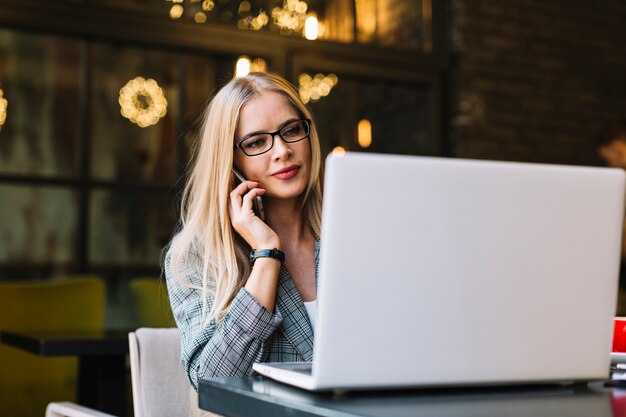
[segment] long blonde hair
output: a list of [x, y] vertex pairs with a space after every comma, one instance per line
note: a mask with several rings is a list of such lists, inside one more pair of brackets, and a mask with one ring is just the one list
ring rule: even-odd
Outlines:
[[[232, 189], [233, 142], [241, 108], [252, 98], [264, 91], [276, 92], [286, 97], [303, 118], [312, 119], [312, 115], [302, 102], [293, 86], [280, 76], [270, 73], [251, 73], [246, 76], [234, 79], [224, 86], [213, 98], [203, 114], [199, 142], [195, 144], [189, 167], [188, 179], [182, 195], [180, 218], [180, 229], [169, 246], [170, 268], [176, 280], [183, 285], [197, 289], [202, 294], [204, 323], [214, 320], [219, 323], [223, 318], [234, 296], [245, 283], [251, 271], [248, 257], [250, 248], [244, 240], [238, 236], [232, 227], [228, 209], [229, 194]], [[311, 149], [311, 169], [308, 184], [300, 199], [304, 221], [318, 237], [321, 225], [322, 192], [321, 177], [321, 152], [315, 123], [311, 123], [311, 128], [309, 140]], [[189, 254], [196, 252], [202, 261], [202, 286], [193, 285], [182, 277], [180, 272], [190, 260]], [[211, 308], [207, 309], [208, 301], [212, 298]]]

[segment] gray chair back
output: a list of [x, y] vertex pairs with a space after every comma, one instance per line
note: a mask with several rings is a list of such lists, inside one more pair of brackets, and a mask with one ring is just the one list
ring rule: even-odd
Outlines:
[[135, 417], [189, 417], [192, 413], [192, 406], [190, 402], [190, 385], [180, 362], [180, 334], [177, 328], [141, 328], [129, 334], [129, 341], [134, 411]]

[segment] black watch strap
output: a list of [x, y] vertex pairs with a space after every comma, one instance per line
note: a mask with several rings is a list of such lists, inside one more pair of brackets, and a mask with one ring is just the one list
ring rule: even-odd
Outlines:
[[285, 259], [285, 254], [278, 249], [274, 248], [272, 249], [255, 249], [251, 251], [250, 256], [250, 260], [253, 265], [255, 260], [262, 257], [268, 257], [273, 258], [278, 260], [283, 264]]

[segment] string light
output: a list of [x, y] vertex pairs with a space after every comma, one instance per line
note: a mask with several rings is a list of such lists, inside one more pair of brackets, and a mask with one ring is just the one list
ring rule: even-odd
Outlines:
[[320, 73], [317, 74], [313, 77], [306, 73], [302, 73], [298, 78], [299, 84], [299, 93], [301, 98], [305, 104], [311, 102], [316, 102], [322, 97], [329, 95], [332, 89], [338, 82], [338, 77], [334, 74], [329, 74], [326, 76]]
[[132, 122], [143, 128], [156, 124], [167, 113], [167, 101], [163, 93], [163, 91], [153, 79], [145, 79], [142, 77], [136, 77], [128, 82], [120, 91], [118, 100], [121, 108], [121, 114]]
[[289, 32], [295, 32], [300, 30], [303, 28], [306, 17], [306, 13], [308, 6], [305, 1], [293, 0], [284, 0], [282, 8], [280, 7], [276, 7], [272, 9], [272, 17], [275, 24], [280, 28]]
[[[197, 10], [193, 15], [195, 23], [204, 24], [207, 20], [207, 16], [206, 12], [209, 12], [213, 10], [215, 6], [214, 0], [189, 0], [190, 3], [198, 3], [202, 2], [201, 7], [196, 6], [192, 6]], [[166, 0], [175, 3], [170, 9], [169, 14], [171, 19], [176, 20], [180, 19], [183, 15], [185, 9], [183, 4], [184, 0]]]
[[268, 24], [269, 18], [266, 12], [262, 11], [256, 16], [248, 16], [244, 18], [239, 19], [238, 24], [239, 29], [248, 29], [257, 31], [261, 29]]
[[203, 12], [197, 12], [194, 16], [194, 21], [199, 24], [205, 23], [207, 19], [207, 17], [205, 13]]
[[241, 14], [245, 13], [250, 12], [252, 7], [249, 1], [245, 0], [239, 4], [238, 13]]
[[180, 19], [184, 11], [184, 8], [180, 4], [176, 4], [171, 7], [169, 14], [171, 19], [175, 20]]
[[[325, 29], [324, 23], [319, 21], [315, 13], [307, 13], [309, 6], [304, 0], [283, 0], [281, 7], [274, 7], [269, 13], [261, 9], [254, 16], [252, 1], [244, 0], [239, 3], [236, 14], [240, 17], [235, 21], [238, 29], [259, 31], [270, 23], [270, 14], [274, 25], [279, 28], [281, 35], [290, 35], [296, 32], [301, 33], [309, 40], [318, 39], [323, 36]], [[170, 9], [169, 14], [171, 19], [176, 20], [183, 19], [183, 15], [192, 16], [196, 23], [202, 24], [208, 21], [210, 13], [216, 8], [215, 0], [165, 0], [174, 3]], [[224, 11], [222, 5], [228, 1], [220, 0], [218, 8], [221, 12], [220, 19], [228, 22], [233, 16], [233, 12], [229, 10]]]

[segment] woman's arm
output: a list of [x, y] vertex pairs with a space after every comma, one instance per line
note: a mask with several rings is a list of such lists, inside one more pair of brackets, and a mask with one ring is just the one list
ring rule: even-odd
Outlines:
[[[267, 341], [281, 323], [282, 317], [268, 309], [257, 300], [247, 288], [248, 284], [236, 294], [222, 322], [217, 327], [214, 320], [206, 324], [203, 321], [203, 304], [201, 291], [181, 285], [175, 278], [171, 270], [169, 252], [165, 259], [164, 266], [172, 309], [178, 327], [181, 333], [181, 361], [186, 370], [190, 381], [196, 390], [199, 378], [250, 375], [253, 363], [261, 361], [267, 353], [268, 346]], [[253, 290], [257, 289], [275, 299], [276, 288], [265, 288], [266, 284], [262, 285], [263, 278], [274, 273], [275, 266], [270, 262], [258, 262], [264, 259], [258, 259], [248, 281], [252, 281]], [[184, 280], [200, 287], [202, 280], [201, 274], [202, 266], [198, 256], [190, 256], [193, 260], [186, 264], [180, 274]], [[208, 296], [205, 308], [207, 312], [211, 308], [212, 298]]]
[[[244, 181], [231, 191], [229, 202], [229, 214], [233, 228], [248, 244], [252, 249], [281, 249], [280, 241], [277, 235], [266, 223], [259, 219], [253, 209], [253, 199], [264, 194], [266, 189], [258, 188], [258, 181]], [[260, 258], [255, 261], [252, 271], [246, 282], [245, 288], [250, 293], [269, 311], [274, 311], [276, 291], [280, 266], [280, 261], [269, 258]]]

